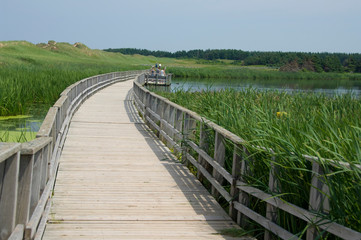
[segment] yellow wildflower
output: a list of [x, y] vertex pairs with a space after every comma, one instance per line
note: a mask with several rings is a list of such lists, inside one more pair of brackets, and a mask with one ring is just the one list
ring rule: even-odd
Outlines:
[[287, 112], [277, 112], [277, 118], [286, 117], [287, 116]]

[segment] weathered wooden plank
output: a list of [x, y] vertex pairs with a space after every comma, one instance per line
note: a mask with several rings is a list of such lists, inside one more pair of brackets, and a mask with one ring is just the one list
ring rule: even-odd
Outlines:
[[229, 210], [229, 214], [234, 221], [239, 222], [238, 216], [239, 216], [238, 212], [234, 207], [234, 200], [235, 202], [238, 197], [239, 199], [239, 190], [236, 185], [237, 185], [237, 181], [240, 177], [241, 173], [241, 163], [242, 159], [240, 151], [241, 147], [241, 146], [235, 144], [234, 146], [232, 164], [232, 176], [233, 180], [231, 183], [231, 187], [230, 194], [232, 198], [232, 202], [230, 203]]
[[33, 167], [34, 159], [33, 155], [21, 155], [20, 161], [19, 174], [19, 186], [18, 190], [17, 209], [17, 215], [16, 224], [24, 224], [24, 225], [28, 222], [30, 215], [30, 209], [31, 191], [33, 172]]
[[[243, 146], [242, 149], [244, 151], [240, 152], [240, 153], [242, 157], [241, 166], [241, 171], [240, 180], [245, 182], [246, 178], [252, 174], [249, 166], [251, 160], [252, 162], [252, 158], [249, 157], [250, 154], [245, 146]], [[248, 193], [244, 192], [245, 191], [239, 191], [239, 203], [247, 207], [249, 206], [250, 202]], [[245, 228], [248, 224], [248, 217], [240, 212], [239, 213], [237, 217], [237, 222], [241, 227]], [[240, 182], [236, 182], [237, 187], [239, 183]]]
[[[215, 161], [221, 166], [222, 170], [224, 165], [225, 159], [225, 139], [222, 134], [216, 131], [215, 137], [214, 152], [214, 157]], [[213, 168], [213, 176], [222, 186], [223, 182], [223, 177], [220, 173], [218, 169]], [[213, 186], [212, 189], [212, 193], [217, 199], [218, 195], [218, 194], [215, 188]]]
[[40, 198], [41, 176], [42, 163], [42, 152], [40, 151], [35, 154], [34, 155], [33, 173], [31, 190], [31, 194], [30, 211], [30, 215], [32, 214], [37, 205]]
[[317, 222], [320, 228], [329, 232], [339, 237], [346, 239], [354, 240], [361, 239], [361, 233], [358, 232], [351, 229], [330, 221], [326, 219], [320, 219], [317, 215], [297, 206], [290, 203], [285, 202], [276, 197], [266, 193], [256, 188], [248, 186], [240, 181], [237, 182], [237, 187], [241, 190], [251, 195], [256, 197], [261, 200], [271, 204], [276, 207], [285, 211], [309, 223]]
[[[187, 169], [171, 153], [149, 130], [143, 123], [135, 123], [128, 121], [135, 118], [130, 114], [137, 114], [133, 106], [126, 104], [124, 96], [132, 86], [132, 82], [124, 82], [102, 90], [85, 101], [74, 115], [73, 121], [70, 125], [69, 132], [62, 152], [56, 185], [54, 190], [53, 205], [50, 210], [49, 221], [43, 239], [51, 239], [61, 237], [92, 239], [103, 238], [124, 239], [128, 238], [163, 239], [175, 238], [208, 239], [228, 239], [220, 235], [216, 229], [220, 229], [224, 226], [237, 227], [215, 200]], [[172, 131], [169, 124], [164, 122], [163, 130], [156, 124], [157, 118], [147, 116], [147, 121], [159, 130], [160, 134], [173, 144], [178, 143], [168, 135], [182, 131], [182, 127], [177, 131]], [[96, 226], [98, 220], [102, 223], [113, 221], [102, 228], [101, 232], [95, 227], [78, 234], [86, 226]], [[163, 118], [172, 119], [171, 108], [167, 107]], [[174, 125], [176, 125], [177, 112], [174, 108]], [[153, 106], [151, 110], [146, 112], [150, 115], [150, 111], [157, 112], [157, 107]], [[125, 221], [129, 223], [122, 228], [119, 224]], [[83, 224], [78, 226], [78, 230], [68, 227]], [[178, 117], [183, 118], [183, 113], [179, 112]], [[188, 228], [192, 231], [179, 230]], [[135, 223], [134, 227], [128, 225]], [[222, 185], [217, 187], [222, 190]]]
[[[209, 142], [210, 137], [209, 136], [209, 130], [210, 130], [205, 124], [201, 122], [200, 125], [200, 139], [199, 148], [203, 151], [208, 155], [207, 153], [209, 150], [210, 145]], [[203, 166], [207, 171], [211, 172], [212, 168], [210, 167], [208, 163], [204, 158], [201, 153], [197, 152], [199, 153], [198, 160], [198, 161], [202, 167]], [[202, 183], [203, 179], [203, 176], [199, 170], [197, 173], [197, 177]]]
[[18, 224], [15, 228], [14, 230], [7, 240], [21, 240], [23, 239], [24, 231], [24, 225], [22, 224]]
[[233, 178], [231, 174], [226, 170], [216, 161], [208, 155], [205, 151], [201, 149], [194, 143], [190, 141], [187, 141], [187, 144], [201, 156], [208, 164], [212, 166], [215, 171], [224, 178], [230, 183], [234, 182], [233, 181]]
[[20, 150], [21, 146], [21, 144], [17, 143], [10, 143], [0, 142], [0, 163], [6, 160], [10, 157], [12, 156]]
[[[271, 161], [271, 166], [269, 176], [269, 188], [272, 193], [276, 195], [280, 193], [281, 193], [281, 191], [280, 184], [278, 180], [278, 176], [279, 170], [275, 162], [276, 158], [273, 154]], [[277, 223], [278, 217], [277, 211], [278, 211], [276, 207], [271, 204], [267, 203], [266, 208], [266, 218], [275, 223]], [[271, 239], [271, 235], [269, 231], [265, 231], [265, 235], [264, 238], [265, 240], [269, 240]]]
[[290, 240], [295, 239], [293, 240], [299, 239], [298, 236], [292, 234], [266, 218], [259, 214], [253, 211], [249, 208], [237, 202], [234, 202], [234, 207], [239, 211], [246, 215], [253, 220], [265, 228], [274, 233], [279, 237], [285, 240]]
[[48, 201], [46, 205], [40, 221], [38, 227], [38, 229], [34, 237], [34, 240], [41, 240], [43, 236], [46, 226], [48, 218], [50, 211], [51, 205], [51, 201]]
[[39, 137], [29, 142], [23, 143], [21, 146], [21, 154], [24, 155], [29, 155], [34, 154], [45, 147], [47, 145], [50, 143], [51, 143], [52, 139], [51, 137]]
[[36, 233], [39, 223], [44, 212], [44, 209], [49, 199], [50, 194], [54, 183], [55, 177], [53, 176], [48, 182], [35, 209], [34, 210], [28, 223], [26, 224], [25, 229], [24, 237], [26, 240], [33, 239]]
[[[7, 160], [3, 162], [0, 166], [4, 168], [3, 172], [0, 179], [1, 194], [0, 199], [0, 232], [2, 239], [6, 239], [11, 233], [14, 228], [15, 228], [16, 216], [17, 195], [18, 191], [18, 182], [19, 166], [20, 152], [17, 152], [13, 153], [15, 148], [16, 150], [17, 145], [10, 148], [6, 147], [7, 153], [3, 154], [5, 155]], [[10, 151], [13, 156], [7, 156]]]
[[[316, 212], [328, 213], [330, 209], [328, 195], [329, 197], [329, 189], [326, 183], [326, 179], [324, 171], [322, 167], [315, 160], [312, 165], [312, 174], [310, 194], [309, 209]], [[315, 226], [310, 226], [307, 230], [306, 239], [311, 240], [315, 239], [321, 234], [317, 230]]]
[[230, 202], [232, 199], [230, 195], [216, 179], [210, 174], [206, 171], [206, 169], [199, 165], [199, 164], [188, 152], [187, 154], [187, 158], [196, 168], [202, 172], [202, 173], [212, 185], [212, 187], [220, 193], [226, 200], [226, 201]]

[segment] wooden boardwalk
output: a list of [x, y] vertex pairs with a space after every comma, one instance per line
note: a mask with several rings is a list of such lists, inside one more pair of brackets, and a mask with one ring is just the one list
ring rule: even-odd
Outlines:
[[218, 234], [219, 230], [238, 227], [208, 192], [189, 171], [172, 156], [169, 149], [154, 136], [139, 117], [133, 106], [131, 99], [132, 80], [115, 84], [100, 91], [85, 102], [73, 117], [61, 157], [54, 193], [51, 210], [43, 239], [236, 239]]

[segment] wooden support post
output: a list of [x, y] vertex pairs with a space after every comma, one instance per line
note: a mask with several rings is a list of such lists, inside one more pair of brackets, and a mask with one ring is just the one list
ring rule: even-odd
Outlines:
[[[168, 123], [169, 120], [169, 103], [168, 105], [165, 101], [161, 101], [161, 110], [159, 116], [160, 114], [161, 119]], [[166, 134], [167, 132], [167, 124], [163, 123], [163, 121], [160, 121], [160, 130], [165, 132]], [[167, 139], [160, 134], [160, 140], [165, 143], [167, 143]]]
[[145, 104], [144, 115], [144, 120], [147, 125], [149, 125], [147, 118], [148, 116], [149, 118], [149, 114], [148, 109], [151, 109], [150, 98], [150, 93], [148, 92], [147, 91], [145, 95], [145, 99], [144, 106]]
[[42, 157], [41, 162], [42, 160], [41, 178], [40, 192], [42, 193], [45, 187], [48, 180], [48, 169], [50, 156], [49, 154], [50, 148], [49, 150], [49, 145], [45, 146], [44, 147], [41, 151], [42, 151]]
[[188, 162], [187, 159], [186, 154], [188, 151], [187, 143], [186, 142], [188, 141], [189, 125], [189, 116], [186, 112], [184, 115], [183, 128], [183, 134], [182, 151], [182, 162], [187, 166], [188, 166]]
[[[280, 185], [277, 177], [278, 177], [279, 168], [278, 167], [275, 163], [276, 159], [274, 154], [272, 151], [273, 157], [272, 155], [271, 166], [269, 176], [269, 188], [271, 192], [277, 194], [281, 192]], [[275, 223], [277, 223], [278, 217], [278, 209], [274, 206], [268, 203], [267, 202], [266, 209], [266, 218], [270, 220]], [[267, 230], [265, 230], [264, 240], [270, 240], [271, 238], [271, 233]]]
[[[225, 140], [223, 136], [223, 135], [218, 132], [216, 132], [215, 136], [214, 153], [214, 157], [215, 161], [219, 163], [222, 167], [224, 166], [225, 158]], [[213, 169], [213, 177], [222, 185], [224, 180], [221, 174], [218, 173], [216, 169]], [[214, 186], [212, 186], [212, 195], [214, 195], [216, 199], [219, 197], [219, 193], [218, 192]]]
[[33, 186], [31, 186], [33, 175], [33, 169], [34, 159], [33, 155], [21, 155], [20, 161], [19, 176], [19, 186], [18, 190], [17, 209], [17, 213], [16, 224], [24, 224], [24, 225], [28, 222], [30, 215], [31, 188]]
[[232, 174], [233, 182], [231, 183], [231, 187], [230, 194], [232, 198], [232, 201], [229, 206], [229, 214], [231, 218], [235, 221], [239, 220], [238, 219], [238, 212], [234, 207], [234, 202], [237, 197], [238, 199], [239, 192], [238, 187], [237, 189], [236, 183], [239, 178], [241, 174], [241, 163], [242, 159], [241, 154], [241, 146], [236, 144], [234, 146], [233, 155], [232, 170]]
[[[209, 149], [209, 133], [210, 129], [205, 123], [201, 123], [200, 126], [200, 142], [199, 147], [203, 150], [208, 153]], [[198, 161], [202, 167], [203, 166], [210, 174], [212, 167], [212, 166], [205, 160], [203, 158], [200, 154], [198, 157]], [[198, 170], [197, 175], [198, 180], [202, 182], [203, 180], [203, 175], [200, 170], [199, 172]]]
[[[182, 110], [176, 109], [175, 116], [175, 121], [174, 126], [176, 130], [181, 133], [183, 132], [184, 120], [184, 114]], [[174, 140], [178, 145], [182, 147], [184, 138], [184, 134], [182, 137], [180, 137], [177, 135], [175, 135]], [[179, 154], [182, 154], [178, 152], [176, 152]]]
[[[251, 174], [249, 163], [250, 160], [249, 155], [250, 155], [246, 147], [243, 146], [242, 160], [241, 163], [241, 175], [240, 177], [242, 182], [246, 183], [246, 176], [252, 175]], [[239, 212], [238, 213], [237, 220], [237, 224], [241, 226], [242, 228], [246, 228], [249, 222], [249, 218], [245, 215]], [[249, 207], [249, 202], [250, 202], [248, 193], [241, 191], [239, 193], [239, 203], [247, 207]]]
[[[329, 188], [326, 183], [326, 179], [323, 167], [318, 163], [314, 161], [312, 165], [312, 174], [309, 205], [309, 210], [316, 212], [324, 213], [328, 213], [330, 209], [329, 200], [327, 196], [329, 193]], [[307, 231], [306, 238], [307, 240], [311, 240], [315, 239], [319, 236], [320, 232], [316, 228], [315, 226], [310, 226]]]
[[[169, 114], [168, 118], [169, 116], [168, 122], [171, 126], [175, 127], [176, 110], [174, 107], [169, 105]], [[175, 141], [174, 136], [174, 134], [172, 130], [170, 129], [168, 129], [167, 133], [170, 137], [172, 139]]]
[[188, 166], [188, 162], [186, 156], [186, 155], [189, 151], [188, 144], [187, 146], [187, 141], [194, 141], [195, 137], [194, 131], [196, 131], [196, 120], [189, 115], [190, 114], [185, 113], [184, 117], [183, 132], [183, 143], [182, 147], [183, 151], [182, 156], [182, 160], [185, 165]]
[[17, 152], [2, 162], [0, 162], [0, 187], [1, 191], [0, 200], [0, 240], [7, 239], [10, 235], [15, 227], [16, 219], [16, 212], [18, 189], [18, 184], [19, 164], [20, 154], [21, 153]]
[[40, 196], [40, 186], [41, 180], [42, 160], [42, 151], [38, 151], [38, 152], [34, 154], [33, 176], [32, 180], [31, 195], [30, 211], [30, 215], [32, 214], [38, 203]]

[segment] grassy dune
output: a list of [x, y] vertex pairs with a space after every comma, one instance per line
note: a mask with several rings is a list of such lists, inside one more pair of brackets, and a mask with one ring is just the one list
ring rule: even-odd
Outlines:
[[108, 53], [100, 50], [92, 50], [82, 44], [74, 44], [49, 42], [49, 44], [39, 44], [38, 46], [24, 41], [16, 41], [14, 42], [0, 42], [0, 116], [6, 116], [22, 114], [29, 114], [29, 109], [32, 104], [44, 104], [51, 106], [58, 98], [60, 93], [69, 85], [77, 81], [87, 77], [107, 72], [137, 69], [146, 69], [157, 61], [155, 57], [133, 56], [125, 56], [121, 54]]

